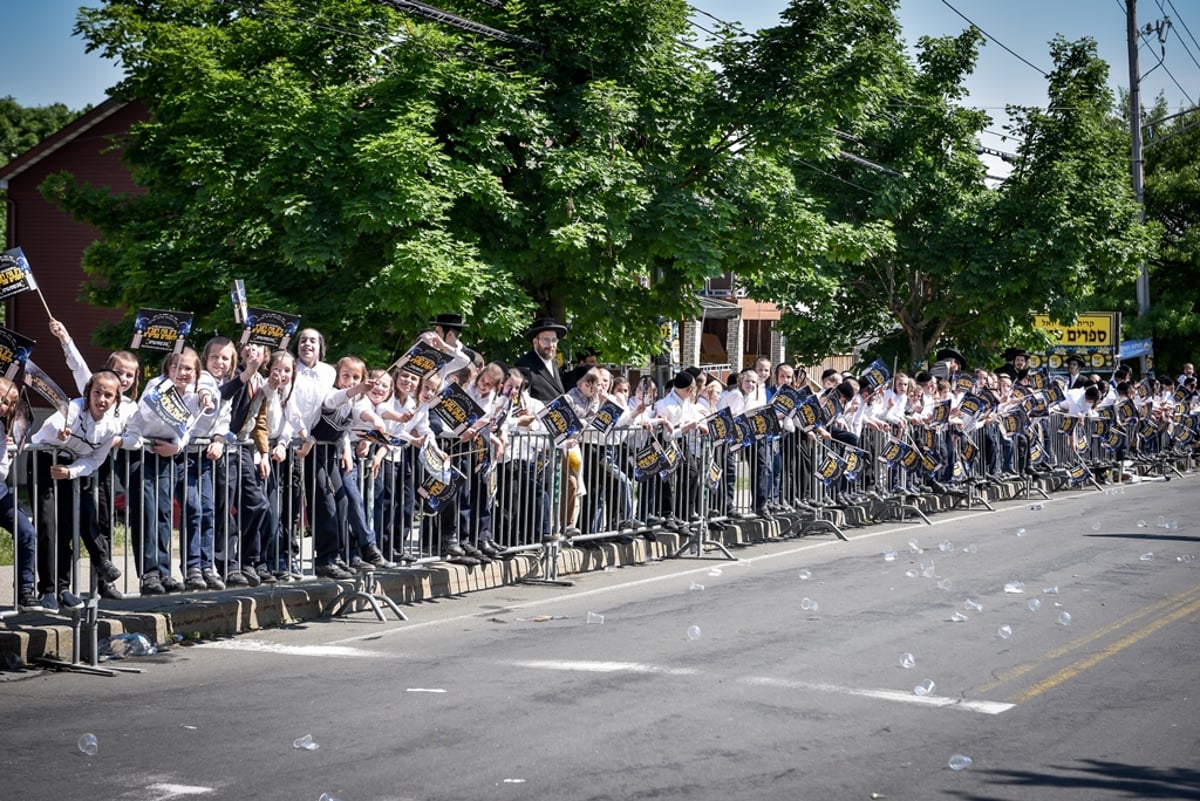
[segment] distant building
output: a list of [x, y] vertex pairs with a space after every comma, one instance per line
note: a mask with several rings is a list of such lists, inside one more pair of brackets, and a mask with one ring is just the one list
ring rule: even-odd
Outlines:
[[[99, 238], [93, 226], [74, 221], [63, 211], [43, 198], [38, 188], [47, 176], [64, 170], [71, 172], [79, 183], [126, 193], [138, 191], [113, 142], [126, 135], [132, 125], [148, 116], [144, 106], [109, 99], [0, 169], [0, 189], [7, 189], [6, 215], [7, 232], [4, 250], [21, 247], [52, 313], [67, 327], [91, 368], [98, 369], [110, 351], [92, 344], [92, 333], [100, 323], [120, 319], [120, 310], [94, 307], [81, 300], [87, 277], [81, 265], [84, 250]], [[37, 341], [32, 358], [67, 392], [74, 395], [76, 387], [62, 357], [60, 345], [49, 332], [47, 313], [35, 293], [27, 292], [6, 300], [6, 327]], [[30, 403], [40, 404], [42, 399], [31, 394]]]

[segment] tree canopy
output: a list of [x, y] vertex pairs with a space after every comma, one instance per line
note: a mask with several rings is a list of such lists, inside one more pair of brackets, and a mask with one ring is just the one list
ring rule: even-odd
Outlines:
[[537, 312], [570, 322], [576, 340], [598, 347], [613, 361], [646, 359], [657, 348], [659, 321], [698, 314], [697, 287], [728, 271], [762, 298], [782, 304], [791, 347], [815, 359], [868, 338], [899, 338], [913, 361], [947, 340], [970, 350], [1020, 335], [1035, 312], [1070, 318], [1090, 291], [1126, 275], [1150, 249], [1122, 179], [1122, 152], [1094, 44], [1056, 41], [1049, 109], [1016, 109], [1017, 164], [1005, 184], [990, 189], [975, 150], [987, 115], [959, 106], [980, 40], [978, 33], [921, 41], [915, 63], [905, 57], [893, 0], [792, 0], [777, 26], [750, 34], [720, 22], [701, 40], [682, 0], [450, 2], [440, 5], [525, 41], [515, 45], [401, 13], [381, 0], [112, 0], [99, 9], [82, 9], [77, 28], [91, 47], [120, 58], [128, 74], [117, 91], [146, 104], [151, 117], [131, 131], [123, 151], [143, 194], [122, 197], [56, 175], [43, 190], [105, 235], [86, 255], [94, 302], [128, 309], [166, 305], [197, 312], [199, 331], [229, 328], [228, 285], [242, 277], [254, 305], [300, 313], [339, 347], [376, 361], [393, 352], [438, 312], [461, 311], [470, 322], [466, 337], [501, 357], [524, 347], [516, 336]]
[[983, 37], [971, 28], [957, 37], [921, 38], [915, 64], [896, 60], [889, 81], [890, 95], [857, 128], [844, 132], [849, 156], [821, 164], [795, 163], [797, 178], [817, 196], [830, 199], [825, 209], [831, 220], [859, 226], [884, 226], [894, 237], [861, 260], [819, 260], [815, 270], [802, 276], [767, 274], [756, 289], [786, 307], [803, 310], [789, 319], [789, 344], [813, 358], [875, 340], [879, 349], [904, 365], [920, 363], [938, 346], [955, 345], [971, 357], [1031, 338], [1029, 327], [1035, 313], [1071, 321], [1096, 289], [1126, 280], [1151, 248], [1151, 237], [1139, 224], [1127, 176], [1128, 150], [1112, 117], [1112, 100], [1105, 86], [1106, 70], [1091, 41], [1054, 41], [1050, 49], [1056, 65], [1048, 80], [1049, 108], [1010, 108], [1015, 155], [1012, 174], [992, 189], [977, 154], [980, 132], [992, 123], [984, 112], [961, 107], [965, 79], [972, 69]]
[[514, 47], [399, 13], [373, 0], [266, 0], [236, 4], [206, 0], [116, 0], [80, 16], [79, 29], [91, 46], [122, 59], [129, 75], [118, 90], [147, 104], [151, 119], [132, 130], [124, 152], [144, 195], [119, 198], [59, 175], [45, 190], [105, 234], [86, 256], [95, 302], [128, 308], [171, 303], [198, 313], [200, 330], [228, 325], [227, 284], [243, 277], [254, 305], [298, 311], [340, 345], [374, 358], [383, 355], [439, 311], [461, 311], [472, 321], [467, 336], [500, 354], [536, 312], [559, 316], [614, 360], [648, 357], [656, 343], [659, 319], [685, 317], [698, 309], [695, 287], [726, 271], [750, 273], [798, 263], [838, 241], [850, 250], [857, 233], [828, 223], [772, 152], [745, 135], [771, 126], [792, 130], [789, 148], [815, 158], [832, 147], [834, 121], [849, 122], [870, 95], [862, 90], [895, 37], [891, 6], [859, 0], [835, 5], [798, 0], [785, 26], [748, 37], [725, 26], [715, 44], [699, 45], [681, 0], [626, 0], [602, 4], [573, 0], [462, 9], [481, 22], [536, 42], [537, 48]]

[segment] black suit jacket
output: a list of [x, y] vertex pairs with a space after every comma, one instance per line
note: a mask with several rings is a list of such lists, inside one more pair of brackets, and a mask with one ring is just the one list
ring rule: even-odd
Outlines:
[[558, 370], [550, 371], [536, 352], [530, 351], [515, 361], [515, 367], [528, 368], [532, 375], [530, 386], [530, 396], [545, 403], [553, 400], [563, 394], [565, 390]]

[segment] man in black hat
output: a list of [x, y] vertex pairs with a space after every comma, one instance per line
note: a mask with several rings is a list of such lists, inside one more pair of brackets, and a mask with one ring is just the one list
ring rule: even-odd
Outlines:
[[1003, 356], [1006, 360], [1005, 364], [995, 371], [997, 375], [1008, 375], [1015, 384], [1019, 373], [1027, 367], [1027, 352], [1020, 348], [1014, 347], [1010, 347], [1003, 352]]
[[437, 315], [431, 323], [433, 331], [444, 341], [453, 348], [457, 348], [460, 334], [465, 325], [461, 314], [451, 313], [442, 313]]
[[935, 372], [935, 377], [947, 377], [953, 379], [953, 373], [964, 372], [968, 369], [965, 357], [956, 349], [947, 347], [939, 350], [935, 355], [935, 361], [938, 363], [945, 363], [949, 369], [948, 372], [952, 375], [944, 376], [938, 376]]
[[1073, 354], [1068, 356], [1065, 362], [1068, 370], [1068, 374], [1066, 378], [1066, 389], [1078, 389], [1085, 388], [1089, 383], [1089, 379], [1081, 372], [1084, 365], [1084, 360], [1078, 355]]
[[552, 318], [538, 318], [525, 334], [532, 344], [532, 350], [519, 358], [513, 365], [518, 368], [527, 368], [531, 375], [529, 394], [537, 400], [547, 403], [564, 394], [565, 390], [556, 358], [559, 339], [566, 335], [567, 329]]

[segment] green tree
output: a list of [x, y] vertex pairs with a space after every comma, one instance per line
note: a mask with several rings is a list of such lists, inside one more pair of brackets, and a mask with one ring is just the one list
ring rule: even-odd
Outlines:
[[900, 364], [921, 363], [938, 346], [954, 343], [971, 358], [992, 359], [996, 346], [1028, 338], [1032, 315], [1041, 313], [1072, 320], [1094, 288], [1129, 275], [1149, 247], [1124, 178], [1123, 143], [1110, 117], [1111, 100], [1105, 88], [1106, 69], [1089, 41], [1051, 44], [1056, 66], [1049, 78], [1050, 109], [1013, 109], [1017, 156], [1012, 175], [997, 188], [990, 188], [976, 152], [979, 133], [991, 122], [985, 113], [961, 107], [964, 80], [973, 68], [982, 38], [974, 29], [955, 37], [920, 39], [915, 65], [899, 61], [880, 82], [892, 92], [858, 127], [842, 131], [850, 157], [821, 163], [795, 162], [798, 177], [820, 197], [831, 220], [857, 226], [884, 226], [894, 238], [876, 238], [865, 259], [836, 262], [822, 259], [810, 275], [768, 276], [755, 288], [798, 314], [784, 318], [790, 344], [804, 357], [816, 358], [874, 341], [879, 352], [896, 356]]
[[[677, 0], [510, 2], [493, 9], [466, 2], [447, 6], [542, 45], [536, 49], [515, 48], [405, 16], [371, 0], [272, 0], [240, 5], [199, 0], [116, 0], [80, 16], [79, 30], [92, 45], [128, 65], [121, 92], [146, 102], [152, 118], [132, 131], [125, 153], [144, 195], [118, 198], [60, 175], [44, 189], [105, 234], [87, 255], [97, 302], [112, 306], [173, 305], [198, 312], [201, 329], [228, 326], [226, 286], [241, 276], [255, 304], [298, 311], [343, 347], [377, 359], [437, 311], [462, 310], [475, 322], [470, 338], [503, 351], [536, 309], [566, 319], [614, 358], [644, 357], [653, 350], [659, 317], [683, 317], [696, 310], [695, 290], [704, 279], [728, 270], [755, 273], [774, 266], [811, 264], [811, 253], [859, 248], [856, 229], [829, 225], [780, 160], [782, 153], [816, 157], [834, 147], [831, 120], [854, 121], [895, 24], [890, 5], [859, 0], [838, 4], [796, 0], [786, 24], [766, 34], [742, 38], [726, 28], [713, 48], [700, 47], [689, 32], [686, 4]], [[774, 127], [796, 134], [782, 151], [751, 134]]]
[[[1097, 295], [1093, 306], [1122, 312], [1125, 338], [1153, 338], [1156, 370], [1164, 374], [1177, 375], [1183, 362], [1196, 361], [1196, 341], [1200, 336], [1200, 313], [1195, 287], [1200, 284], [1200, 159], [1200, 110], [1172, 112], [1161, 97], [1144, 114], [1144, 144], [1144, 201], [1146, 218], [1161, 235], [1157, 256], [1148, 262], [1150, 307], [1147, 315], [1139, 316], [1135, 280], [1131, 279]], [[1120, 123], [1128, 128], [1128, 114]]]

